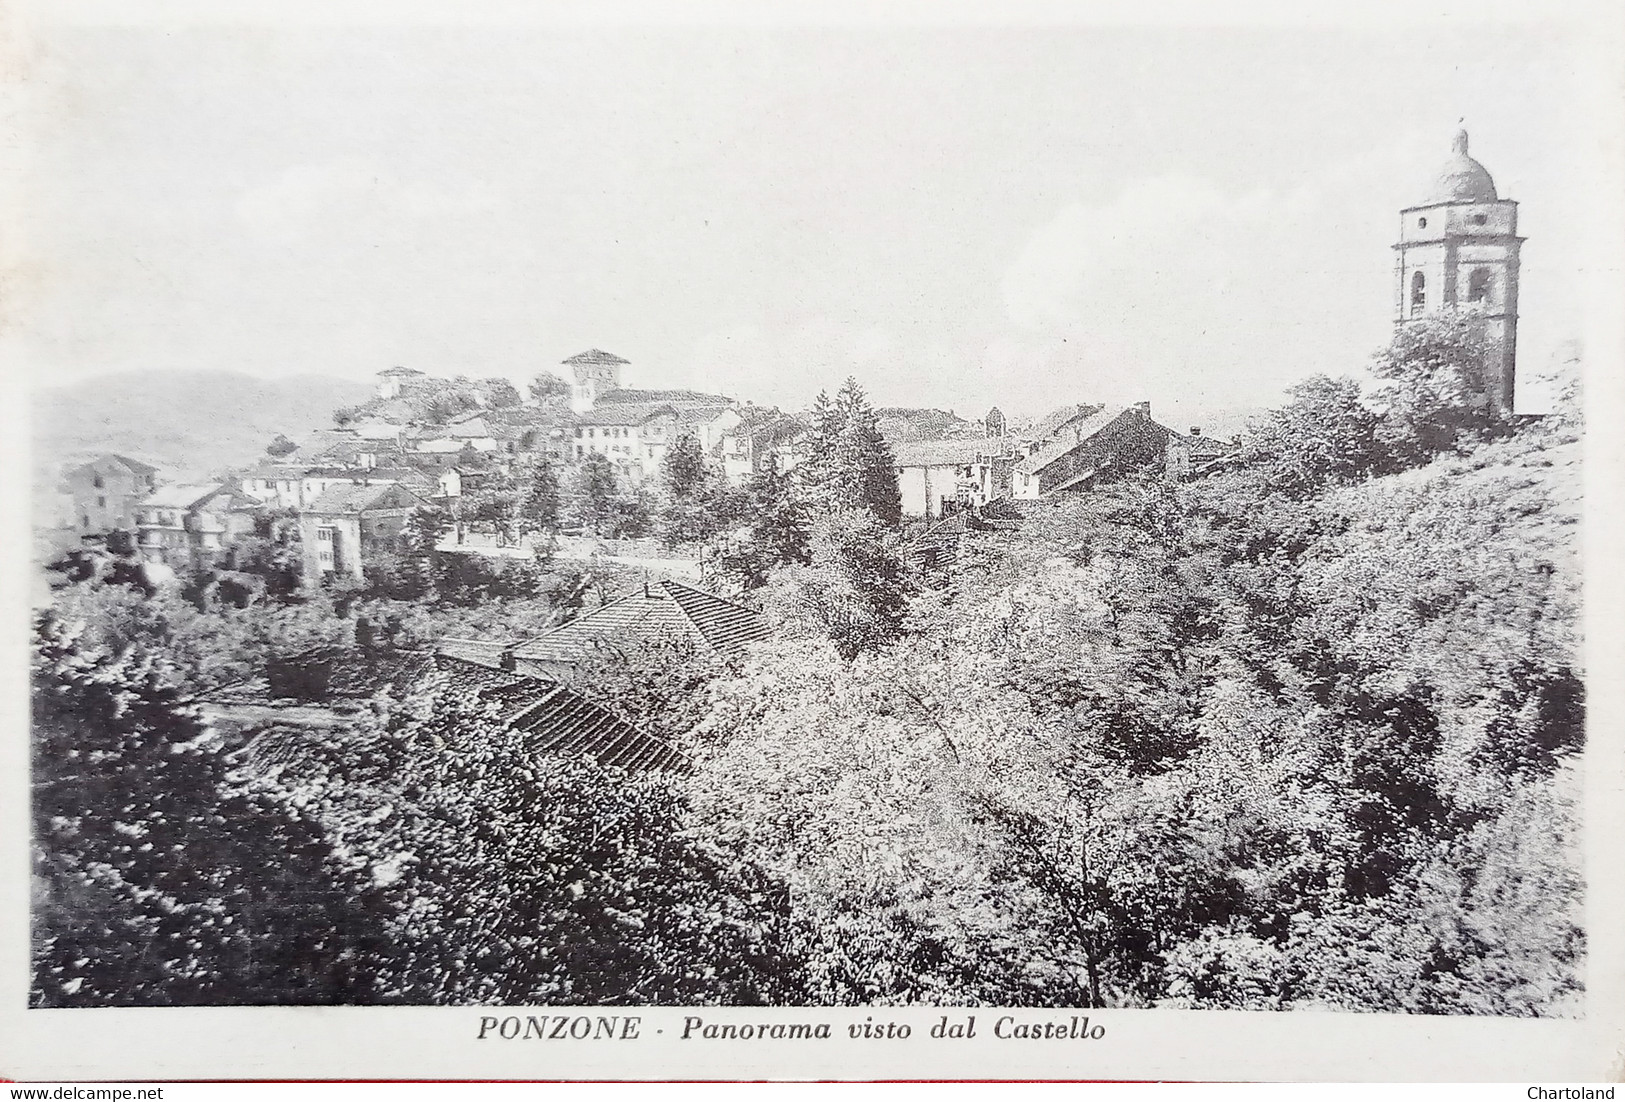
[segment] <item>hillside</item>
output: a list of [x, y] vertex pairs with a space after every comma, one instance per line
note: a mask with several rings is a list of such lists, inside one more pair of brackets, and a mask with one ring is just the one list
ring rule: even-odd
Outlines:
[[134, 372], [97, 378], [62, 387], [39, 389], [33, 394], [35, 483], [47, 491], [54, 487], [63, 467], [111, 450], [157, 465], [165, 481], [208, 477], [219, 470], [255, 459], [278, 432], [296, 439], [313, 430], [330, 426], [334, 409], [366, 400], [371, 389], [363, 382], [314, 376], [272, 380], [218, 371]]

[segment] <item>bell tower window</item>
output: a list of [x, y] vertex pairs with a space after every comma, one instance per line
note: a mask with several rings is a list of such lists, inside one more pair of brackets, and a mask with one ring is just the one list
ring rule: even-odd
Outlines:
[[1493, 301], [1493, 274], [1488, 268], [1479, 268], [1472, 271], [1469, 278], [1469, 286], [1468, 299], [1469, 303], [1481, 303], [1488, 304]]
[[1426, 282], [1425, 275], [1421, 272], [1414, 272], [1410, 282], [1410, 309], [1412, 314], [1419, 314], [1424, 310], [1426, 302]]

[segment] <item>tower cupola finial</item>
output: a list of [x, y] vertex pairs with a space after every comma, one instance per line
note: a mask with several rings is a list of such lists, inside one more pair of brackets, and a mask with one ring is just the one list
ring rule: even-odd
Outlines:
[[1468, 156], [1468, 134], [1464, 125], [1464, 118], [1458, 118], [1458, 129], [1453, 142], [1453, 150], [1455, 154], [1462, 156]]

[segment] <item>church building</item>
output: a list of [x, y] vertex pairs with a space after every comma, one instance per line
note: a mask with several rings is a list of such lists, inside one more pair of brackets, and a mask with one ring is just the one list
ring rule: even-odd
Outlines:
[[1517, 235], [1517, 202], [1500, 198], [1489, 172], [1468, 154], [1468, 134], [1462, 129], [1455, 137], [1452, 154], [1431, 183], [1422, 202], [1401, 212], [1399, 240], [1395, 247], [1396, 327], [1440, 312], [1467, 311], [1482, 320], [1491, 350], [1486, 379], [1489, 400], [1506, 415], [1513, 413], [1518, 310], [1519, 252], [1523, 239]]

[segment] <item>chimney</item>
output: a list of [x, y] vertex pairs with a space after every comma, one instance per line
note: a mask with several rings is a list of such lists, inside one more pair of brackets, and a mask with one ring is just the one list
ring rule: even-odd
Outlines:
[[1135, 404], [1135, 408], [1148, 419], [1151, 414], [1151, 403], [1148, 401], [1142, 401]]
[[1193, 437], [1200, 437], [1202, 432], [1201, 428], [1198, 426], [1192, 426], [1189, 431], [1189, 435]]

